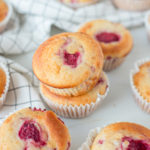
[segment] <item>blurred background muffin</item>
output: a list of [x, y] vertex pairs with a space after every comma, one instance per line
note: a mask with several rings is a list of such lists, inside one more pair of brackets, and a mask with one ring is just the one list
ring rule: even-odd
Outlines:
[[0, 0], [0, 22], [4, 20], [8, 13], [8, 7], [6, 3], [2, 0]]
[[145, 10], [150, 9], [150, 0], [123, 0], [125, 1], [121, 0], [112, 0], [113, 2], [116, 6], [117, 7], [121, 9], [133, 11], [141, 11]]
[[60, 0], [61, 2], [73, 8], [76, 8], [84, 6], [97, 2], [99, 0]]

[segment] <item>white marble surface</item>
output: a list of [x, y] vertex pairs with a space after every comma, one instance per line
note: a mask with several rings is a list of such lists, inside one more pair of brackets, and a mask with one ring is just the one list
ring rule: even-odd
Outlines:
[[[107, 97], [98, 109], [91, 115], [90, 116], [83, 119], [63, 119], [69, 128], [71, 134], [72, 140], [72, 150], [77, 150], [77, 149], [85, 140], [88, 134], [89, 130], [98, 126], [103, 126], [109, 123], [119, 121], [127, 121], [139, 123], [148, 127], [150, 127], [150, 115], [147, 114], [142, 111], [141, 110], [134, 101], [131, 90], [129, 80], [129, 74], [130, 70], [134, 67], [134, 63], [136, 60], [150, 56], [150, 42], [148, 42], [147, 36], [144, 27], [139, 28], [130, 30], [132, 34], [134, 39], [134, 46], [133, 50], [122, 65], [119, 68], [107, 74], [110, 80], [111, 86], [109, 95]], [[30, 52], [30, 53], [19, 56], [13, 56], [9, 57], [29, 69], [32, 70], [32, 57], [34, 52]], [[59, 30], [54, 30], [53, 33], [55, 33]]]

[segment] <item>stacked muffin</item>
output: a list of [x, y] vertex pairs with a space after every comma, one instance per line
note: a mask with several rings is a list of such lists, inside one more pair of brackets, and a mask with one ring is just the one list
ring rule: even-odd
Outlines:
[[108, 90], [108, 83], [106, 75], [102, 72], [103, 64], [103, 56], [101, 48], [99, 44], [91, 37], [83, 33], [63, 33], [54, 36], [49, 39], [42, 44], [40, 46], [35, 53], [33, 60], [33, 70], [38, 79], [41, 81], [40, 88], [41, 94], [47, 104], [57, 113], [65, 117], [77, 118], [86, 116], [94, 110], [101, 100], [106, 94]]

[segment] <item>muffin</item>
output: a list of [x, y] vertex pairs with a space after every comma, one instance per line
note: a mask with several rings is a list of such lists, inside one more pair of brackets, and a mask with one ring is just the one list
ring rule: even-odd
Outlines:
[[81, 150], [149, 150], [150, 148], [150, 130], [145, 127], [134, 123], [124, 122], [119, 122], [121, 123], [117, 123], [111, 124], [103, 128], [98, 128], [94, 130], [91, 131], [89, 135], [88, 140], [84, 143], [80, 149]]
[[106, 75], [102, 72], [100, 77], [97, 83], [93, 89], [87, 93], [79, 96], [73, 97], [66, 97], [57, 95], [52, 93], [45, 85], [41, 83], [40, 87], [40, 91], [41, 95], [44, 100], [52, 110], [53, 110], [58, 114], [64, 117], [75, 118], [79, 118], [84, 117], [92, 113], [104, 98], [107, 94], [109, 90], [109, 85], [108, 80]]
[[109, 71], [115, 68], [121, 64], [126, 56], [128, 55], [132, 48], [133, 43], [131, 35], [129, 31], [122, 25], [117, 23], [113, 23], [105, 20], [96, 20], [86, 23], [80, 27], [78, 31], [84, 33], [88, 34], [96, 40], [102, 48], [104, 55], [104, 60], [105, 58], [104, 64], [104, 68], [103, 66], [104, 71]]
[[91, 90], [95, 85], [99, 79], [102, 70], [103, 64], [103, 56], [101, 48], [95, 40], [89, 36], [83, 33], [64, 33], [53, 36], [42, 44], [40, 46], [37, 50], [34, 55], [32, 64], [34, 73], [40, 81], [46, 86], [48, 86], [49, 90], [55, 94], [63, 96], [78, 96], [83, 94]]
[[8, 7], [6, 3], [2, 0], [0, 0], [0, 22], [4, 20], [6, 17], [8, 13]]
[[143, 110], [149, 113], [150, 113], [150, 59], [138, 61], [136, 64], [136, 69], [132, 70], [131, 73], [130, 80], [131, 78], [131, 85], [134, 96], [136, 101], [142, 109]]
[[145, 10], [150, 9], [150, 0], [124, 0], [122, 4], [122, 0], [112, 0], [116, 7], [117, 7], [124, 10], [137, 11], [141, 11]]
[[99, 0], [60, 0], [60, 2], [64, 3], [64, 4], [69, 6], [73, 8], [77, 8], [81, 7], [94, 3], [98, 1]]
[[25, 108], [9, 116], [2, 124], [0, 128], [0, 149], [3, 150], [12, 150], [12, 148], [15, 150], [32, 150], [45, 150], [49, 149], [56, 150], [69, 150], [70, 148], [70, 137], [69, 132], [67, 128], [64, 124], [52, 111], [48, 111], [34, 108], [34, 109], [29, 108]]
[[12, 13], [12, 7], [7, 1], [7, 4], [4, 0], [0, 0], [0, 32], [2, 32], [6, 27], [11, 17]]
[[7, 92], [9, 87], [9, 83], [10, 79], [9, 78], [9, 74], [7, 68], [4, 64], [0, 63], [0, 108], [2, 106], [5, 100]]

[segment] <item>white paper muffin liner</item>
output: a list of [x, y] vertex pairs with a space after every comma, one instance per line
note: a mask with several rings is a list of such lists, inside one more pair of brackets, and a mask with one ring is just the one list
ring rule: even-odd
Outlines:
[[121, 58], [123, 57], [119, 58], [114, 57], [116, 58], [111, 57], [113, 58], [109, 59], [105, 59], [104, 62], [103, 70], [107, 72], [108, 71], [110, 71], [116, 68], [123, 63], [124, 59], [125, 59], [125, 57]]
[[125, 1], [119, 0], [113, 0], [111, 1], [115, 4], [114, 5], [121, 9], [133, 11], [141, 11], [145, 10], [150, 9], [150, 1], [148, 0], [123, 0]]
[[8, 13], [4, 20], [0, 22], [0, 32], [4, 31], [4, 30], [6, 27], [11, 17], [13, 12], [12, 5], [7, 1], [5, 1], [8, 7]]
[[150, 18], [149, 20], [150, 16], [150, 11], [148, 11], [145, 17], [145, 25], [147, 32], [149, 40], [150, 40]]
[[8, 69], [3, 63], [0, 63], [0, 68], [5, 72], [6, 78], [6, 83], [3, 94], [0, 96], [0, 108], [2, 106], [6, 98], [7, 93], [9, 88], [10, 78], [9, 74]]
[[40, 92], [41, 96], [43, 99], [52, 110], [57, 114], [63, 117], [68, 118], [82, 118], [87, 116], [91, 114], [105, 98], [108, 94], [110, 85], [109, 86], [109, 82], [107, 76], [106, 77], [108, 88], [106, 90], [105, 94], [103, 95], [98, 94], [96, 102], [89, 104], [77, 106], [78, 105], [72, 106], [74, 105], [64, 105], [55, 103], [46, 97], [44, 95], [41, 90], [41, 89], [40, 87]]
[[88, 2], [82, 3], [78, 2], [80, 3], [71, 4], [73, 3], [65, 2], [61, 2], [61, 0], [59, 0], [59, 1], [67, 6], [72, 7], [70, 8], [76, 9], [86, 6], [93, 4], [99, 1], [100, 0], [92, 0]]
[[81, 146], [81, 147], [77, 149], [80, 150], [90, 150], [90, 148], [95, 139], [103, 127], [97, 127], [97, 128], [90, 130], [88, 136], [86, 140]]
[[143, 98], [143, 97], [138, 90], [134, 84], [133, 78], [134, 74], [137, 74], [135, 73], [139, 72], [139, 67], [143, 64], [149, 61], [150, 61], [150, 58], [145, 59], [141, 60], [140, 60], [135, 63], [135, 68], [131, 70], [130, 75], [130, 81], [131, 87], [133, 94], [134, 97], [136, 102], [141, 108], [142, 110], [148, 112], [146, 113], [150, 113], [150, 103], [148, 102], [147, 101], [147, 100]]

